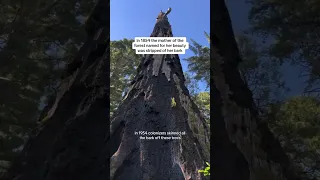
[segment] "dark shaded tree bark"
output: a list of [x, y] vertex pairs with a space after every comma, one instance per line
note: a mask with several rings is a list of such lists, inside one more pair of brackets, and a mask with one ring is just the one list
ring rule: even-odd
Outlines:
[[[105, 163], [101, 166], [100, 158], [102, 154], [107, 154], [105, 146], [105, 141], [109, 133], [109, 71], [109, 2], [105, 0], [99, 0], [87, 22], [87, 30], [88, 36], [86, 42], [80, 50], [76, 59], [69, 66], [67, 75], [62, 81], [61, 85], [58, 92], [45, 111], [46, 116], [43, 120], [42, 125], [37, 128], [33, 133], [24, 148], [19, 158], [16, 160], [4, 179], [9, 180], [70, 180], [109, 179], [109, 162]], [[104, 169], [103, 173], [100, 172], [101, 168]]]
[[[229, 172], [229, 168], [234, 171], [232, 167], [225, 164], [224, 160], [230, 156], [228, 153], [233, 151], [232, 156], [239, 164], [245, 166], [241, 171], [246, 172], [240, 179], [266, 180], [298, 180], [295, 171], [280, 144], [274, 137], [268, 128], [267, 124], [260, 121], [252, 99], [252, 94], [248, 88], [241, 79], [238, 69], [238, 65], [241, 60], [238, 51], [233, 32], [229, 15], [224, 0], [215, 0], [211, 2], [212, 22], [213, 30], [211, 30], [211, 67], [212, 71], [211, 88], [213, 97], [212, 116], [211, 115], [213, 129], [212, 140], [212, 146], [217, 148], [213, 149], [212, 155], [212, 179], [230, 179], [232, 178], [225, 178], [221, 172]], [[222, 151], [220, 148], [228, 149], [228, 151]], [[227, 148], [228, 145], [233, 148]], [[235, 177], [232, 179], [239, 179]], [[234, 148], [236, 146], [238, 150]]]
[[[197, 171], [204, 168], [205, 162], [209, 160], [209, 152], [204, 148], [209, 142], [209, 130], [205, 122], [198, 109], [191, 99], [188, 91], [184, 84], [185, 80], [183, 74], [179, 56], [171, 54], [157, 54], [155, 55], [146, 55], [142, 60], [135, 78], [130, 89], [112, 118], [111, 127], [111, 173], [112, 180], [180, 180], [185, 179], [192, 180], [209, 179]], [[139, 131], [158, 132], [181, 131], [185, 131], [186, 135], [181, 136], [181, 140], [140, 140], [139, 135], [133, 134]], [[165, 14], [159, 15], [153, 31], [150, 37], [172, 37], [172, 29]], [[194, 115], [199, 125], [192, 125], [191, 120]], [[175, 98], [176, 106], [171, 106], [171, 98]], [[198, 132], [204, 133], [204, 138], [199, 138]]]

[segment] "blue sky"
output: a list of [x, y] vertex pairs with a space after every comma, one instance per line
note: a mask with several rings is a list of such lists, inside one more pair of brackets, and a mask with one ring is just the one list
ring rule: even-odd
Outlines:
[[[204, 35], [204, 31], [210, 34], [210, 0], [191, 0], [187, 1], [175, 0], [162, 0], [158, 1], [152, 0], [111, 0], [110, 3], [111, 19], [110, 36], [111, 40], [120, 40], [124, 38], [133, 39], [136, 37], [149, 37], [154, 27], [157, 16], [161, 9], [164, 13], [170, 6], [172, 9], [171, 13], [167, 16], [172, 27], [173, 35], [177, 37], [186, 37], [189, 44], [191, 38], [200, 44], [208, 47], [209, 45]], [[186, 54], [180, 56], [183, 71], [187, 71], [187, 63], [182, 59], [192, 56], [193, 54], [190, 50], [186, 50]], [[205, 89], [205, 83], [200, 83], [199, 85], [201, 90]]]

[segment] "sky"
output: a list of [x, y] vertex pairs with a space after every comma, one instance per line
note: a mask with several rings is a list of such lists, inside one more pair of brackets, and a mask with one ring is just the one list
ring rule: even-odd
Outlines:
[[[171, 25], [173, 34], [176, 37], [186, 37], [188, 42], [190, 43], [190, 38], [204, 46], [209, 46], [204, 34], [204, 32], [210, 33], [210, 0], [191, 0], [187, 1], [175, 0], [162, 0], [158, 1], [154, 0], [111, 0], [110, 3], [110, 35], [111, 41], [116, 40], [120, 40], [125, 38], [129, 39], [133, 39], [136, 37], [149, 37], [155, 25], [156, 19], [161, 9], [164, 13], [170, 6], [172, 9], [171, 13], [167, 16]], [[193, 56], [192, 51], [188, 49], [185, 54], [179, 55], [182, 65], [183, 71], [188, 71], [187, 64], [184, 60], [185, 58]], [[201, 82], [199, 85], [200, 91], [205, 90], [205, 83]]]

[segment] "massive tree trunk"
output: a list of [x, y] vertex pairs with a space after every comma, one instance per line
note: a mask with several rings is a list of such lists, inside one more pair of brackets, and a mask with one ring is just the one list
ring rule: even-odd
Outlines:
[[[209, 161], [209, 153], [206, 147], [209, 143], [209, 130], [205, 122], [198, 109], [191, 99], [186, 87], [179, 56], [172, 54], [158, 54], [156, 55], [146, 55], [142, 60], [135, 78], [130, 89], [112, 118], [111, 127], [111, 164], [111, 180], [180, 180], [184, 179], [193, 180], [208, 179], [197, 171], [205, 167], [205, 161]], [[140, 139], [139, 135], [134, 134], [139, 131], [158, 132], [175, 132], [179, 131], [187, 133], [177, 140], [154, 140]], [[158, 18], [153, 31], [150, 37], [172, 37], [172, 29], [165, 14]], [[172, 106], [172, 98], [174, 98], [176, 105]], [[205, 135], [203, 137], [198, 134]]]
[[[109, 163], [104, 163], [104, 167], [99, 166], [101, 154], [108, 154], [105, 150], [105, 141], [109, 133], [109, 115], [108, 111], [109, 107], [109, 52], [108, 48], [109, 36], [109, 4], [107, 0], [99, 0], [87, 22], [87, 30], [88, 36], [86, 42], [79, 52], [78, 56], [69, 66], [67, 75], [63, 80], [58, 92], [45, 111], [46, 116], [43, 118], [42, 125], [34, 131], [24, 148], [20, 156], [13, 164], [13, 165], [6, 175], [5, 179], [10, 180], [84, 180], [108, 179]], [[104, 168], [103, 174], [99, 171]]]
[[[69, 180], [101, 180], [110, 179], [109, 172], [109, 162], [112, 155], [114, 171], [114, 179], [136, 180], [191, 179], [207, 179], [197, 171], [204, 168], [205, 162], [209, 160], [209, 154], [208, 150], [209, 138], [208, 128], [196, 105], [191, 100], [188, 91], [185, 87], [183, 73], [178, 55], [150, 55], [142, 59], [135, 81], [119, 109], [113, 119], [111, 129], [108, 118], [109, 99], [108, 86], [109, 82], [108, 25], [108, 2], [104, 0], [99, 0], [92, 13], [87, 23], [87, 29], [88, 36], [87, 40], [72, 63], [68, 65], [67, 73], [62, 82], [58, 92], [53, 98], [45, 109], [42, 117], [41, 126], [34, 131], [19, 157], [6, 175], [5, 180], [54, 180], [58, 179]], [[174, 131], [187, 132], [178, 140], [141, 140], [133, 133], [136, 131], [159, 131], [163, 132]], [[172, 36], [171, 28], [167, 19], [158, 19], [152, 36]], [[175, 98], [176, 106], [171, 105], [171, 98]]]
[[[225, 125], [224, 132], [215, 131], [216, 128], [213, 129], [213, 135], [212, 146], [219, 148], [224, 147], [229, 143], [235, 144], [238, 150], [247, 162], [247, 166], [250, 171], [250, 179], [255, 180], [295, 180], [299, 179], [296, 174], [288, 158], [281, 147], [280, 143], [276, 140], [268, 128], [267, 124], [259, 120], [258, 115], [254, 107], [252, 98], [252, 94], [248, 88], [241, 79], [237, 68], [240, 61], [239, 53], [235, 41], [229, 15], [224, 0], [212, 0], [212, 22], [213, 27], [211, 41], [211, 66], [212, 72], [211, 87], [213, 99], [213, 106], [210, 106], [213, 110], [211, 118], [215, 123], [211, 123], [214, 128], [216, 124]], [[228, 158], [228, 151], [224, 152], [213, 148], [212, 161], [216, 164], [212, 165], [212, 179], [226, 179], [222, 176], [215, 178], [215, 173], [223, 168], [218, 163], [224, 163], [220, 157]], [[223, 134], [227, 134], [223, 140], [217, 138]], [[228, 171], [227, 165], [225, 167], [224, 171]], [[216, 129], [221, 131], [221, 127]]]

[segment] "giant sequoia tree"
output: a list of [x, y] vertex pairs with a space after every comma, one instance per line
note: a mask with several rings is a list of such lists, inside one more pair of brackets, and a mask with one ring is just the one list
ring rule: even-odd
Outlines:
[[[7, 174], [6, 179], [26, 180], [59, 179], [109, 179], [109, 160], [111, 155], [114, 172], [113, 179], [206, 179], [197, 171], [204, 168], [205, 163], [209, 158], [208, 148], [204, 148], [209, 144], [208, 133], [208, 128], [196, 105], [192, 101], [184, 84], [184, 79], [179, 57], [175, 55], [154, 55], [146, 56], [142, 61], [138, 69], [138, 73], [129, 92], [113, 117], [110, 136], [109, 129], [108, 110], [109, 106], [108, 91], [109, 77], [108, 68], [109, 60], [107, 39], [108, 35], [107, 21], [108, 1], [100, 0], [89, 17], [86, 28], [88, 37], [73, 62], [69, 64], [65, 75], [58, 92], [51, 100], [42, 114], [41, 119], [42, 125], [36, 129], [17, 160]], [[181, 140], [165, 141], [167, 140], [140, 141], [138, 136], [134, 136], [134, 132], [139, 130], [150, 131], [185, 131], [186, 135]], [[165, 15], [157, 20], [152, 36], [172, 37], [171, 27]], [[200, 123], [190, 124], [191, 117]], [[172, 107], [172, 98], [175, 98], [176, 105]]]
[[[191, 99], [188, 91], [184, 84], [185, 81], [180, 62], [179, 56], [172, 54], [157, 54], [155, 55], [147, 55], [142, 58], [140, 65], [137, 70], [137, 74], [130, 89], [112, 118], [111, 127], [110, 150], [112, 155], [111, 162], [111, 179], [118, 180], [147, 180], [152, 179], [157, 180], [172, 179], [176, 180], [185, 179], [206, 179], [197, 171], [204, 168], [205, 163], [209, 158], [209, 154], [207, 146], [209, 143], [209, 130], [204, 119], [200, 114], [199, 110]], [[138, 135], [134, 135], [135, 131], [161, 132], [180, 131], [185, 131], [186, 135], [181, 136], [181, 140], [141, 140]], [[167, 17], [165, 13], [160, 13], [151, 36], [152, 37], [172, 37], [172, 30]], [[172, 106], [172, 98], [174, 98], [176, 105]], [[193, 123], [195, 117], [197, 124]]]
[[36, 0], [31, 0], [26, 3], [25, 1], [1, 1], [0, 10], [0, 71], [0, 138], [0, 178], [1, 176], [1, 171], [5, 171], [9, 168], [12, 161], [19, 155], [21, 147], [25, 142], [25, 138], [28, 134], [30, 130], [36, 126], [37, 118], [40, 112], [39, 108], [39, 104], [46, 102], [45, 96], [55, 91], [57, 87], [57, 83], [60, 79], [64, 64], [72, 59], [81, 44], [84, 40], [86, 35], [83, 24], [75, 17], [86, 16], [90, 13], [94, 3], [90, 0], [81, 1], [77, 0], [40, 1]]
[[[211, 32], [211, 68], [212, 72], [211, 87], [212, 92], [211, 119], [212, 119], [211, 126], [213, 130], [211, 145], [214, 147], [211, 154], [212, 158], [211, 166], [213, 179], [243, 179], [266, 180], [298, 180], [296, 173], [278, 141], [274, 137], [267, 125], [260, 120], [253, 104], [252, 93], [241, 79], [238, 67], [240, 61], [241, 61], [235, 39], [232, 29], [229, 15], [224, 0], [215, 0], [211, 2], [212, 4], [212, 25], [214, 29]], [[228, 170], [229, 174], [225, 173]]]
[[5, 179], [10, 180], [49, 180], [59, 179], [70, 180], [107, 179], [109, 170], [109, 163], [101, 162], [103, 155], [108, 154], [105, 150], [104, 146], [106, 137], [109, 133], [109, 123], [108, 119], [109, 99], [108, 87], [109, 75], [108, 71], [109, 67], [108, 40], [109, 34], [109, 19], [108, 14], [109, 8], [109, 4], [107, 0], [99, 0], [88, 19], [86, 24], [87, 40], [84, 44], [75, 58], [68, 66], [67, 71], [57, 93], [50, 100], [48, 105], [45, 109], [41, 118], [42, 125], [34, 131], [24, 148], [20, 156], [13, 164], [11, 168], [6, 175]]

